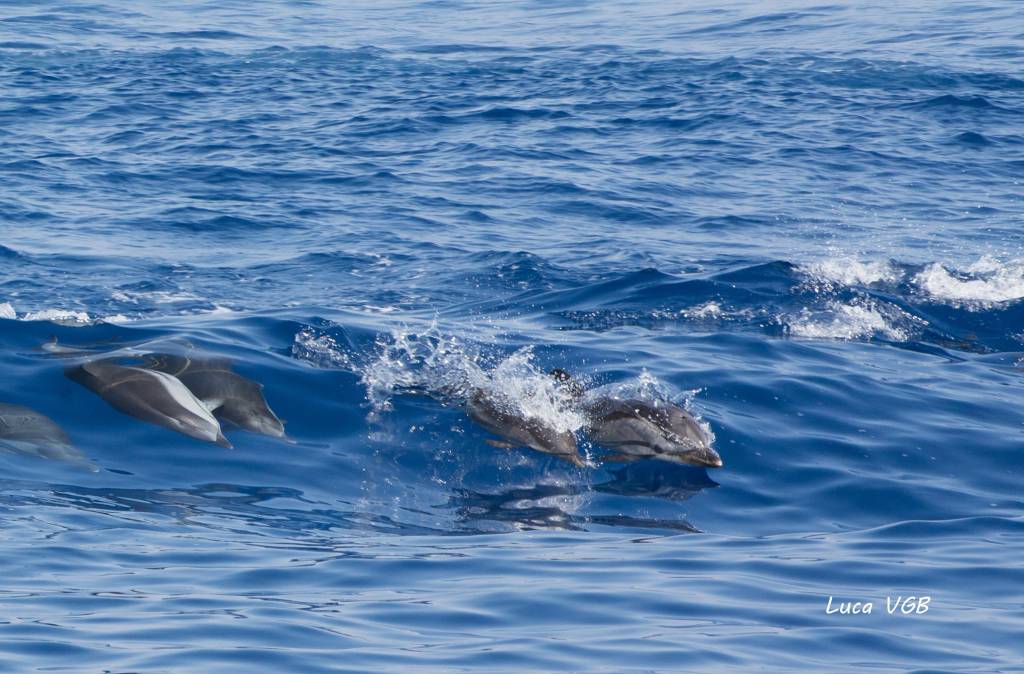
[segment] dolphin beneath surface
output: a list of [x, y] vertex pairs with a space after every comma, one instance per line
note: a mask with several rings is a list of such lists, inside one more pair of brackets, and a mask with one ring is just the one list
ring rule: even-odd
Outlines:
[[225, 420], [245, 430], [274, 437], [285, 437], [284, 424], [270, 408], [263, 394], [263, 385], [236, 373], [231, 370], [227, 360], [212, 358], [191, 358], [177, 355], [152, 353], [145, 356], [144, 368], [175, 376], [210, 410], [221, 420]]
[[0, 449], [15, 453], [68, 462], [95, 472], [100, 469], [87, 460], [81, 452], [73, 446], [65, 432], [54, 421], [42, 414], [24, 406], [4, 403], [0, 403]]
[[[589, 420], [588, 433], [592, 440], [598, 444], [615, 450], [614, 454], [604, 457], [603, 461], [624, 462], [651, 458], [670, 462], [707, 467], [722, 467], [722, 459], [710, 445], [712, 439], [688, 411], [668, 401], [662, 400], [652, 402], [636, 399], [622, 399], [605, 396], [582, 403]], [[581, 385], [565, 370], [555, 369], [550, 373], [573, 395], [582, 401], [584, 393]]]
[[513, 412], [504, 407], [496, 397], [481, 389], [472, 389], [467, 397], [466, 410], [469, 417], [487, 430], [507, 440], [502, 441], [488, 440], [488, 444], [498, 447], [511, 448], [525, 446], [540, 452], [550, 454], [581, 467], [586, 464], [578, 453], [576, 439], [573, 433], [566, 431], [559, 431], [543, 420], [536, 417], [527, 417]]
[[111, 358], [83, 363], [65, 371], [66, 376], [96, 393], [116, 409], [138, 419], [174, 430], [194, 438], [215, 443], [228, 449], [232, 446], [224, 436], [219, 423], [205, 406], [181, 381], [169, 374], [137, 367], [116, 364]]

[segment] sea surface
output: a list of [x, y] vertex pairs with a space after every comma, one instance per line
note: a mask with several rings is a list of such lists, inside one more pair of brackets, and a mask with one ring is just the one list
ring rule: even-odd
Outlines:
[[[0, 451], [0, 672], [605, 672], [1024, 672], [1024, 7], [1015, 2], [582, 1], [462, 2], [458, 0], [240, 2], [3, 0], [0, 16], [0, 402], [29, 406], [55, 420], [95, 468]], [[256, 382], [287, 427], [287, 439], [227, 429], [234, 450], [202, 442], [122, 414], [63, 373], [86, 357], [167, 352], [220, 356]], [[574, 410], [552, 403], [550, 368], [570, 369], [591, 389], [677, 401], [709, 427], [725, 466], [709, 470], [663, 462], [603, 463]], [[442, 392], [450, 381], [481, 381], [552, 425], [575, 431], [591, 465], [582, 469], [530, 450], [501, 449]], [[926, 612], [887, 612], [887, 598], [928, 597]], [[872, 614], [827, 614], [828, 602], [873, 602]]]

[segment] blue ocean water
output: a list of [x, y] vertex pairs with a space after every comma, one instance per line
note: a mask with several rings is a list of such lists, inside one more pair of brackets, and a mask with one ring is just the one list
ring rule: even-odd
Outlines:
[[[1024, 501], [1021, 488], [1024, 434], [1024, 15], [1016, 3], [609, 2], [588, 0], [215, 3], [7, 0], [0, 6], [0, 400], [49, 415], [99, 469], [0, 452], [0, 671], [149, 672], [625, 672], [1024, 672]], [[581, 420], [538, 395], [554, 366], [575, 371], [592, 387], [673, 398], [709, 425], [725, 467], [710, 470], [661, 462], [605, 463], [579, 434], [594, 466], [580, 469], [532, 451], [496, 449], [457, 406], [407, 392], [466, 377], [481, 379], [552, 423], [577, 431]], [[40, 348], [49, 340], [102, 353], [186, 350], [230, 358], [238, 372], [261, 383], [290, 440], [229, 429], [230, 451], [127, 417], [63, 375], [72, 357]], [[930, 596], [927, 613], [888, 614], [885, 599]], [[871, 615], [826, 614], [827, 599], [874, 603]]]

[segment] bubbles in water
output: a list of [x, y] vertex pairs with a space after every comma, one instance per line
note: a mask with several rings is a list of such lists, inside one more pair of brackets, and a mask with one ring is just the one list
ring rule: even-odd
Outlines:
[[308, 362], [318, 367], [347, 369], [351, 369], [351, 358], [331, 336], [319, 332], [311, 328], [304, 328], [297, 333], [293, 339], [292, 354], [295, 358]]

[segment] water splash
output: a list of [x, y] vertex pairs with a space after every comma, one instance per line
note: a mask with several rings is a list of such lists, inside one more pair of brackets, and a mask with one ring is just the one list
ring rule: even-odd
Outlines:
[[808, 279], [811, 286], [868, 286], [880, 283], [890, 284], [900, 282], [904, 273], [889, 261], [871, 261], [863, 262], [856, 257], [846, 256], [835, 256], [816, 261], [798, 268]]
[[858, 299], [848, 303], [831, 301], [821, 310], [802, 309], [799, 314], [783, 319], [787, 332], [792, 336], [816, 339], [835, 339], [848, 340], [863, 339], [879, 336], [894, 342], [907, 342], [911, 336], [911, 325], [922, 321], [891, 305], [866, 299]]
[[540, 419], [557, 431], [576, 432], [585, 425], [585, 419], [568, 392], [536, 362], [533, 347], [523, 347], [511, 353], [490, 350], [475, 342], [443, 332], [434, 321], [421, 331], [405, 327], [377, 337], [371, 350], [363, 352], [342, 346], [330, 335], [308, 328], [297, 333], [293, 346], [293, 356], [321, 367], [343, 368], [358, 373], [373, 417], [392, 410], [394, 396], [406, 394], [426, 395], [436, 398], [446, 405], [461, 406], [472, 393], [482, 391], [500, 408], [513, 415]]
[[965, 308], [976, 310], [990, 308], [995, 305], [1024, 298], [1024, 260], [1016, 259], [1004, 262], [986, 255], [962, 271], [952, 271], [940, 263], [930, 264], [914, 277], [915, 284], [932, 298]]

